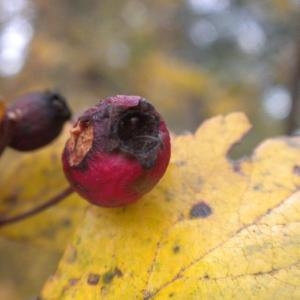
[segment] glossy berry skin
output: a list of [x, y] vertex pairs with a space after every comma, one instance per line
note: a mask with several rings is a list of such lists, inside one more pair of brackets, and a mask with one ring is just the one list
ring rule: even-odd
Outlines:
[[67, 142], [62, 157], [64, 172], [72, 187], [84, 198], [96, 205], [106, 207], [116, 207], [123, 206], [136, 201], [155, 186], [164, 174], [168, 165], [170, 157], [170, 139], [168, 130], [164, 121], [151, 104], [144, 99], [138, 96], [117, 95], [106, 99], [88, 110], [79, 118], [71, 131], [71, 137]]
[[70, 119], [71, 115], [70, 109], [68, 107], [65, 100], [62, 96], [55, 92], [45, 91], [47, 92], [34, 92], [23, 95], [15, 99], [15, 101], [8, 107], [6, 115], [13, 123], [13, 129], [9, 145], [12, 148], [21, 151], [29, 151], [34, 150], [46, 145], [56, 138], [60, 133], [65, 122]]

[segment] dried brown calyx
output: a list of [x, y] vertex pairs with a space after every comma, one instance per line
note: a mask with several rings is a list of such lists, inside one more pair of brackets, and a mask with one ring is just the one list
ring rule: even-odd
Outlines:
[[156, 160], [158, 151], [161, 145], [161, 139], [159, 135], [159, 117], [151, 104], [142, 99], [141, 99], [136, 107], [129, 108], [119, 113], [116, 117], [117, 121], [112, 128], [112, 135], [118, 142], [118, 146], [119, 150], [135, 157], [141, 163], [144, 168], [151, 168]]
[[71, 166], [75, 166], [79, 164], [90, 150], [92, 148], [94, 136], [94, 130], [92, 124], [88, 121], [82, 120], [78, 120], [74, 127], [72, 128], [70, 132], [71, 136], [68, 142], [67, 146], [69, 150], [70, 155], [69, 156], [69, 162]]
[[68, 143], [69, 160], [70, 166], [77, 166], [87, 157], [90, 152], [100, 152], [105, 153], [120, 152], [127, 156], [136, 158], [145, 169], [152, 167], [157, 159], [157, 154], [162, 144], [159, 132], [160, 120], [158, 113], [154, 110], [153, 106], [140, 97], [133, 105], [116, 105], [108, 101], [104, 101], [85, 112], [75, 125], [71, 132], [71, 137]]

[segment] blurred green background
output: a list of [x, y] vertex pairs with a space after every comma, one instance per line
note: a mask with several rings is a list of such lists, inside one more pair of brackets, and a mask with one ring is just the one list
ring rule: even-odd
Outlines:
[[[183, 0], [179, 1], [165, 0], [140, 1], [136, 0], [109, 1], [83, 0], [46, 1], [42, 0], [0, 0], [0, 84], [2, 100], [9, 102], [16, 96], [25, 92], [38, 89], [56, 89], [66, 97], [75, 114], [105, 97], [116, 94], [138, 94], [151, 100], [166, 119], [172, 131], [178, 134], [195, 130], [204, 119], [219, 114], [224, 114], [234, 111], [245, 111], [255, 128], [235, 153], [235, 158], [250, 153], [254, 146], [264, 138], [276, 135], [297, 133], [299, 105], [300, 51], [300, 0]], [[34, 247], [27, 244], [0, 239], [0, 299], [14, 300], [34, 298], [43, 282], [55, 269], [60, 253]]]

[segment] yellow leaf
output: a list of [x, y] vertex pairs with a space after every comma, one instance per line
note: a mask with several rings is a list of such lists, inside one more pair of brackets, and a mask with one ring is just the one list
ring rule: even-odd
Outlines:
[[279, 138], [266, 141], [256, 149], [251, 158], [236, 162], [229, 161], [228, 151], [251, 128], [244, 115], [237, 112], [225, 117], [219, 116], [205, 122], [194, 135], [187, 135], [174, 138], [172, 160], [166, 175], [160, 184], [148, 195], [134, 205], [118, 209], [104, 209], [90, 206], [78, 230], [66, 250], [55, 275], [46, 283], [41, 294], [43, 299], [52, 300], [133, 299], [300, 299], [300, 293], [300, 208], [300, 192], [297, 192], [300, 182], [300, 138]]
[[[66, 188], [68, 184], [63, 174], [61, 163], [61, 155], [64, 144], [66, 140], [67, 129], [57, 141], [46, 147], [40, 150], [28, 153], [17, 153], [8, 149], [0, 160], [0, 211], [1, 217], [13, 216], [31, 209], [43, 203]], [[63, 250], [71, 233], [72, 233], [83, 213], [87, 203], [74, 193], [65, 200], [44, 212], [20, 222], [0, 228], [0, 234], [8, 238], [16, 240], [27, 241], [32, 244], [46, 246], [50, 249], [57, 250]]]

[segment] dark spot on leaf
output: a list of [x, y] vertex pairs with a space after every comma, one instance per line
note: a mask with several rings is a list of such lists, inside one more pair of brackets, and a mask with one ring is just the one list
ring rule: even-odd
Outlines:
[[239, 160], [235, 160], [237, 161], [232, 161], [232, 163], [233, 171], [237, 173], [242, 173], [241, 165], [241, 161]]
[[69, 284], [70, 286], [74, 286], [78, 283], [79, 279], [77, 278], [73, 278], [69, 279]]
[[118, 277], [122, 277], [123, 275], [122, 271], [118, 268], [116, 266], [115, 271], [115, 275]]
[[114, 272], [110, 271], [106, 272], [103, 276], [103, 283], [105, 284], [109, 284], [113, 279], [115, 275]]
[[295, 165], [293, 168], [293, 173], [299, 176], [300, 176], [300, 165]]
[[180, 252], [180, 246], [179, 245], [175, 245], [173, 248], [173, 253], [177, 254], [178, 253]]
[[113, 280], [115, 276], [120, 277], [124, 276], [123, 275], [122, 271], [118, 268], [116, 267], [115, 269], [107, 272], [103, 275], [103, 282], [104, 284], [108, 284]]
[[99, 274], [91, 273], [88, 276], [87, 283], [90, 285], [97, 285], [99, 281], [100, 277], [100, 275]]
[[61, 225], [64, 227], [70, 227], [72, 223], [70, 219], [65, 218], [65, 220], [64, 218], [61, 222]]
[[175, 164], [179, 167], [185, 166], [186, 165], [186, 161], [182, 160], [178, 160], [180, 161], [175, 161]]
[[174, 293], [171, 293], [167, 296], [170, 298], [172, 298], [174, 295]]
[[212, 214], [212, 210], [210, 206], [204, 202], [203, 201], [195, 204], [194, 204], [190, 211], [189, 215], [191, 219], [196, 218], [205, 218]]
[[148, 291], [144, 291], [144, 296], [143, 300], [150, 300], [148, 299], [152, 298], [152, 293], [151, 293]]
[[253, 186], [253, 190], [258, 191], [262, 189], [262, 185], [260, 184], [255, 185]]
[[208, 274], [205, 274], [204, 277], [204, 279], [209, 279], [210, 278]]

